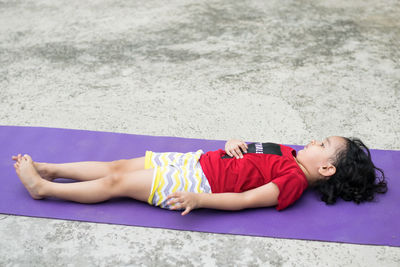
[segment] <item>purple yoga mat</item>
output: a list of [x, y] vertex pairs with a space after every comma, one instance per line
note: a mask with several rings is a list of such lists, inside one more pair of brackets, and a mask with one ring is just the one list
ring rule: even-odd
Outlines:
[[[388, 177], [389, 189], [387, 194], [378, 196], [377, 201], [358, 205], [340, 200], [334, 207], [325, 205], [312, 190], [307, 190], [300, 200], [286, 210], [279, 212], [272, 208], [256, 209], [233, 212], [203, 209], [193, 211], [188, 216], [181, 216], [179, 212], [165, 210], [127, 198], [115, 199], [104, 203], [87, 205], [52, 199], [32, 200], [15, 173], [10, 155], [29, 153], [36, 161], [53, 162], [57, 163], [90, 160], [105, 161], [143, 156], [146, 150], [161, 152], [169, 151], [186, 152], [201, 149], [205, 151], [214, 150], [224, 147], [224, 141], [149, 136], [102, 132], [34, 127], [0, 126], [0, 213], [18, 215], [105, 223], [186, 230], [206, 232], [314, 240], [379, 245], [400, 246], [399, 230], [400, 212], [400, 180], [398, 168], [400, 161], [400, 151], [372, 150], [373, 159], [377, 166], [382, 167]], [[293, 148], [300, 149], [299, 145]]]

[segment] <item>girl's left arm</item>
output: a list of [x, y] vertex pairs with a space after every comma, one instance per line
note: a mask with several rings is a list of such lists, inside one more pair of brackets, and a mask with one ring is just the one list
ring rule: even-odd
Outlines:
[[279, 189], [274, 183], [270, 182], [270, 183], [248, 191], [240, 193], [216, 193], [212, 194], [204, 193], [199, 194], [187, 192], [176, 192], [168, 196], [168, 205], [172, 205], [172, 209], [176, 210], [179, 209], [184, 209], [181, 215], [186, 215], [192, 210], [198, 208], [207, 208], [225, 210], [239, 210], [249, 208], [253, 208], [274, 206], [278, 204]]

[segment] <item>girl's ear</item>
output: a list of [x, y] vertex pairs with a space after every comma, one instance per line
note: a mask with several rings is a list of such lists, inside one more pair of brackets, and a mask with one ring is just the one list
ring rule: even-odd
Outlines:
[[320, 166], [318, 170], [318, 171], [321, 175], [327, 179], [328, 179], [333, 175], [336, 173], [336, 167], [330, 163], [328, 163], [328, 164], [324, 166]]

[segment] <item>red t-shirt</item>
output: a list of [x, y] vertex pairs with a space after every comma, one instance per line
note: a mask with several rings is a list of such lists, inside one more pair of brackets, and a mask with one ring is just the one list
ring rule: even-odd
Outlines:
[[212, 193], [235, 192], [242, 192], [259, 187], [270, 182], [272, 182], [278, 186], [280, 192], [278, 198], [277, 210], [282, 210], [296, 201], [302, 194], [308, 185], [305, 175], [295, 160], [296, 151], [289, 147], [272, 143], [256, 143], [248, 145], [248, 153], [244, 154], [242, 159], [233, 158], [228, 156], [224, 150], [211, 151], [202, 155], [200, 159], [200, 163], [205, 175], [209, 182]]

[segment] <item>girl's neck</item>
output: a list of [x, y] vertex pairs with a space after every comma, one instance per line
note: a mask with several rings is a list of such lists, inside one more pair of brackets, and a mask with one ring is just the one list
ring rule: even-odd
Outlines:
[[305, 167], [298, 161], [296, 157], [294, 157], [295, 160], [298, 165], [301, 169], [305, 175], [309, 185], [310, 185], [314, 184], [317, 179], [318, 181], [318, 178], [313, 177]]

